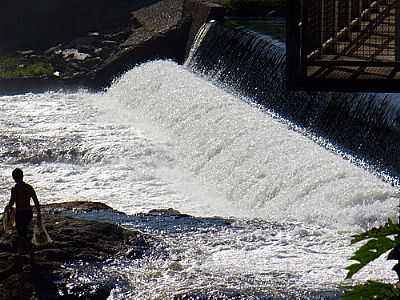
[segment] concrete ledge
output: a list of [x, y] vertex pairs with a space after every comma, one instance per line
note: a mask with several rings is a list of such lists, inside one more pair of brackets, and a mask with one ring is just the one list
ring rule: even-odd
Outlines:
[[184, 3], [183, 16], [190, 16], [192, 20], [191, 27], [190, 29], [185, 52], [187, 57], [194, 42], [197, 33], [203, 24], [211, 20], [223, 20], [225, 16], [225, 8], [221, 5], [214, 3], [206, 1], [198, 0], [186, 0]]

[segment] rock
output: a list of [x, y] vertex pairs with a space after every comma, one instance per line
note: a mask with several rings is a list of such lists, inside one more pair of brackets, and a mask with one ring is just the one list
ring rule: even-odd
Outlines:
[[132, 14], [142, 26], [148, 30], [148, 31], [157, 32], [163, 31], [175, 26], [182, 20], [183, 2], [174, 0], [164, 0], [155, 2], [151, 5], [142, 8], [132, 13]]
[[342, 293], [339, 289], [324, 290], [304, 291], [300, 289], [288, 289], [284, 287], [270, 286], [266, 285], [258, 291], [253, 289], [239, 288], [241, 289], [219, 287], [199, 288], [185, 291], [175, 295], [173, 299], [177, 300], [241, 300], [246, 299], [263, 300], [276, 300], [299, 299], [332, 299], [341, 299]]
[[113, 210], [111, 207], [101, 202], [89, 201], [73, 201], [69, 202], [53, 203], [44, 205], [43, 208], [45, 211], [49, 211], [54, 212], [54, 210], [58, 210], [58, 212], [63, 211], [69, 210], [80, 211], [103, 210]]
[[69, 66], [73, 69], [77, 71], [81, 71], [86, 72], [87, 70], [84, 66], [79, 63], [75, 61], [71, 62], [70, 62]]
[[19, 54], [21, 55], [26, 56], [27, 56], [35, 54], [35, 51], [33, 50], [19, 50], [15, 52]]
[[[128, 38], [131, 33], [131, 31], [129, 30], [125, 30], [123, 31], [122, 31], [110, 34], [105, 35], [105, 38], [109, 39], [113, 41], [123, 42], [124, 41]], [[119, 44], [118, 42], [117, 44]]]
[[96, 54], [102, 58], [102, 59], [106, 59], [111, 56], [111, 55], [114, 51], [115, 50], [111, 47], [105, 46], [102, 48], [98, 48], [95, 50], [95, 54]]
[[86, 53], [79, 52], [79, 50], [77, 49], [72, 48], [70, 49], [66, 49], [62, 51], [63, 58], [67, 61], [75, 60], [82, 61], [80, 60], [84, 60], [89, 57], [90, 57], [90, 55]]
[[180, 213], [180, 212], [172, 208], [167, 208], [169, 209], [156, 209], [150, 210], [147, 214], [147, 215], [152, 216], [161, 216], [178, 217], [192, 217], [189, 215]]
[[269, 293], [257, 292], [249, 290], [249, 291], [244, 290], [224, 289], [203, 289], [205, 290], [198, 289], [200, 290], [195, 290], [175, 295], [173, 299], [176, 300], [215, 300], [220, 299], [233, 300], [252, 299], [265, 300], [282, 299], [286, 299], [280, 297], [273, 292]]
[[92, 36], [96, 37], [100, 37], [100, 33], [98, 32], [90, 32], [89, 31], [88, 36], [94, 37]]
[[100, 283], [98, 288], [93, 288], [92, 284], [91, 283], [85, 284], [83, 284], [77, 287], [73, 287], [70, 291], [70, 294], [77, 295], [85, 295], [86, 299], [108, 299], [112, 290], [115, 288], [116, 284], [115, 282], [109, 281], [104, 281]]
[[173, 59], [178, 62], [182, 63], [184, 61], [185, 49], [190, 22], [190, 19], [184, 19], [175, 26], [162, 31], [163, 34], [147, 31], [143, 28], [137, 28], [127, 41], [121, 44], [122, 49], [110, 56], [103, 64], [92, 73], [91, 79], [94, 84], [100, 86], [107, 85], [110, 78], [114, 78], [119, 75], [128, 70], [131, 66], [139, 64], [143, 62], [155, 59]]
[[48, 49], [44, 52], [44, 55], [48, 56], [52, 56], [51, 55], [56, 53], [57, 51], [59, 55], [61, 52], [60, 47], [61, 49], [61, 44], [57, 44], [59, 45], [52, 47]]
[[116, 282], [115, 278], [104, 278], [94, 286], [87, 283], [74, 283], [73, 288], [69, 288], [68, 281], [71, 270], [62, 266], [82, 261], [87, 263], [94, 262], [98, 265], [110, 259], [136, 259], [141, 258], [152, 248], [153, 238], [136, 231], [131, 231], [124, 229], [118, 225], [78, 219], [64, 216], [61, 212], [103, 210], [113, 211], [110, 207], [98, 202], [81, 202], [51, 204], [43, 206], [43, 219], [50, 235], [54, 242], [45, 246], [35, 248], [34, 265], [30, 265], [30, 260], [27, 255], [19, 256], [15, 255], [15, 234], [11, 236], [0, 235], [0, 299], [107, 299]]
[[116, 46], [120, 44], [116, 41], [112, 40], [103, 40], [102, 42], [101, 40], [101, 44], [108, 46]]
[[96, 55], [100, 55], [100, 54], [103, 50], [103, 48], [96, 48], [94, 51], [94, 52]]
[[136, 29], [141, 27], [143, 26], [137, 18], [135, 17], [134, 12], [131, 12], [130, 20], [129, 21], [132, 29]]
[[78, 51], [82, 53], [86, 53], [90, 55], [93, 54], [96, 47], [93, 45], [77, 45], [77, 47]]
[[90, 69], [97, 65], [101, 64], [103, 60], [99, 57], [94, 57], [86, 59], [83, 63], [85, 67]]

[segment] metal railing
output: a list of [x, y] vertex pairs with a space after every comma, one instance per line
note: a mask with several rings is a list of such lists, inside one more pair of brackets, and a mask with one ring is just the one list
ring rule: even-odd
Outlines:
[[289, 2], [288, 31], [287, 42], [288, 64], [290, 70], [289, 82], [311, 79], [340, 80], [363, 80], [367, 79], [374, 80], [400, 80], [400, 0], [294, 0]]

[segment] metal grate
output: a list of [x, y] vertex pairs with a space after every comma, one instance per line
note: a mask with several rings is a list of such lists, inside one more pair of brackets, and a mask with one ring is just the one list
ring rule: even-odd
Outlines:
[[[400, 80], [400, 0], [294, 0], [289, 2], [289, 17], [296, 20], [288, 20], [288, 54], [293, 56], [289, 61], [289, 69], [294, 67], [299, 69], [288, 71], [296, 74], [295, 78], [291, 76], [289, 80], [297, 79], [301, 81], [312, 79], [365, 80]], [[297, 12], [292, 11], [294, 8]]]

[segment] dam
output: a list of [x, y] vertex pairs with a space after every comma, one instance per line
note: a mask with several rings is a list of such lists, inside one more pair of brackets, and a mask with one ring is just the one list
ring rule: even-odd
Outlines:
[[[138, 229], [157, 238], [154, 251], [142, 259], [126, 261], [115, 258], [104, 263], [76, 262], [63, 266], [71, 273], [68, 283], [71, 289], [81, 282], [95, 286], [117, 277], [109, 299], [205, 299], [289, 299], [340, 300], [348, 260], [355, 248], [349, 244], [352, 235], [396, 216], [398, 201], [398, 181], [399, 159], [397, 155], [398, 122], [397, 95], [287, 91], [285, 38], [231, 22], [208, 22], [200, 29], [184, 66], [168, 60], [154, 60], [135, 66], [120, 76], [104, 91], [54, 91], [0, 97], [0, 118], [2, 141], [0, 151], [0, 204], [6, 205], [11, 184], [10, 172], [16, 166], [22, 167], [43, 203], [79, 200], [97, 200], [125, 213], [112, 215], [88, 214], [85, 218], [116, 223], [128, 228]], [[160, 208], [173, 208], [196, 217], [219, 221], [183, 224], [176, 220], [151, 224], [138, 220], [137, 214]], [[355, 282], [378, 278], [390, 282], [397, 281], [390, 262], [382, 260], [355, 276]]]
[[[343, 155], [337, 146], [322, 143], [305, 129], [252, 102], [251, 98], [237, 92], [218, 76], [225, 73], [223, 65], [216, 65], [214, 76], [199, 72], [207, 66], [201, 46], [214, 36], [212, 23], [184, 67], [170, 61], [153, 61], [136, 67], [124, 74], [106, 92], [92, 93], [83, 90], [74, 93], [56, 92], [1, 97], [0, 121], [2, 126], [1, 171], [1, 199], [7, 199], [10, 183], [10, 170], [16, 165], [21, 166], [36, 188], [42, 202], [90, 199], [100, 200], [129, 215], [155, 208], [172, 208], [200, 217], [218, 216], [232, 221], [232, 226], [209, 225], [205, 227], [149, 226], [135, 222], [135, 218], [108, 219], [129, 228], [137, 228], [163, 239], [160, 252], [133, 263], [115, 260], [104, 264], [67, 265], [73, 277], [94, 284], [113, 274], [122, 277], [112, 292], [111, 299], [176, 299], [177, 295], [198, 294], [228, 299], [235, 297], [251, 299], [339, 299], [341, 283], [345, 275], [344, 267], [353, 250], [349, 243], [351, 234], [382, 222], [394, 215], [398, 201], [396, 188], [376, 172]], [[379, 277], [389, 281], [395, 280], [387, 261], [360, 274], [358, 280]], [[262, 41], [281, 47], [280, 42], [264, 36]], [[272, 58], [279, 60], [280, 55], [271, 48]]]

